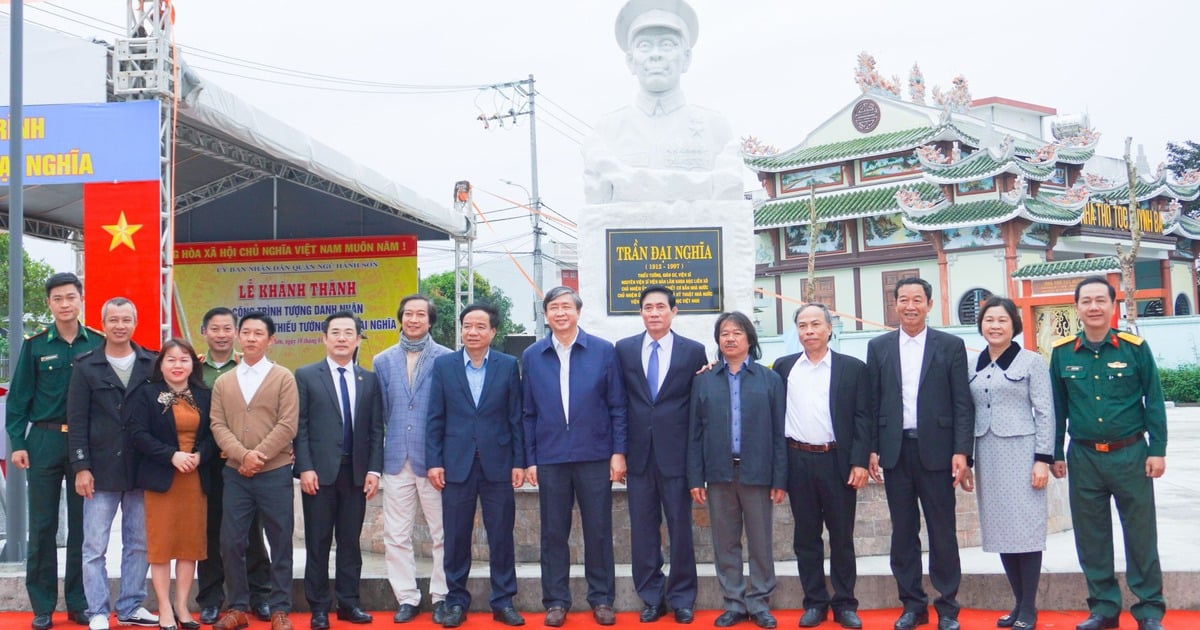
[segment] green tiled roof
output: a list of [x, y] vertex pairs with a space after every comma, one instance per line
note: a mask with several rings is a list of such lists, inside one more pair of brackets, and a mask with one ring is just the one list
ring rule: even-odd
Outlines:
[[979, 201], [953, 204], [943, 209], [928, 214], [917, 216], [906, 216], [903, 222], [912, 229], [920, 229], [924, 230], [971, 226], [992, 223], [1000, 223], [1014, 216], [1019, 208], [997, 199]]
[[1168, 181], [1167, 185], [1170, 190], [1182, 200], [1187, 201], [1191, 201], [1200, 196], [1200, 183], [1190, 185], [1172, 183]]
[[961, 163], [945, 168], [935, 168], [925, 167], [924, 171], [927, 177], [939, 183], [955, 183], [975, 180], [998, 174], [1006, 170], [1008, 166], [1008, 161], [1000, 162], [996, 161], [987, 150], [981, 150], [964, 159]]
[[[901, 188], [911, 188], [920, 192], [923, 198], [932, 197], [939, 194], [940, 188], [922, 181], [910, 181], [903, 184], [860, 190], [851, 189], [835, 193], [825, 193], [814, 198], [818, 223], [887, 213], [899, 211], [899, 207], [894, 197]], [[809, 199], [805, 194], [778, 200], [771, 200], [755, 208], [755, 228], [779, 227], [789, 225], [807, 225], [809, 221]]]
[[1115, 256], [1101, 257], [1056, 261], [1026, 265], [1012, 273], [1013, 279], [1040, 278], [1096, 273], [1115, 272], [1120, 270], [1119, 263]]
[[1175, 227], [1172, 233], [1179, 234], [1187, 238], [1194, 240], [1200, 240], [1200, 222], [1186, 215], [1181, 215], [1177, 220]]
[[1037, 222], [1049, 223], [1061, 225], [1074, 225], [1078, 223], [1082, 213], [1082, 208], [1076, 209], [1067, 209], [1045, 200], [1040, 195], [1036, 198], [1025, 198], [1022, 203], [1029, 218]]
[[937, 130], [931, 127], [920, 127], [905, 130], [866, 136], [852, 140], [809, 147], [800, 147], [774, 155], [764, 156], [744, 156], [744, 162], [751, 170], [770, 172], [777, 172], [793, 168], [840, 161], [858, 157], [876, 155], [906, 149], [913, 149], [927, 142], [934, 137]]
[[[1123, 184], [1115, 188], [1091, 192], [1091, 198], [1098, 201], [1122, 204], [1128, 204], [1129, 190], [1128, 184]], [[1165, 192], [1165, 186], [1160, 182], [1146, 182], [1138, 177], [1135, 187], [1135, 193], [1138, 201], [1143, 201], [1154, 197]]]
[[1063, 147], [1059, 147], [1056, 153], [1056, 160], [1073, 164], [1083, 164], [1092, 158], [1095, 154], [1095, 146], [1088, 148], [1073, 147], [1067, 148]]

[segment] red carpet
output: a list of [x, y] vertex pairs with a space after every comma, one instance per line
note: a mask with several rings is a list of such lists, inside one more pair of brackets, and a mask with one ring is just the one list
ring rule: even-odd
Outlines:
[[[401, 625], [392, 623], [392, 611], [374, 612], [375, 623], [359, 626], [336, 620], [331, 614], [331, 630], [364, 630], [368, 629], [415, 630], [432, 630], [441, 626], [433, 624], [429, 614], [424, 612], [413, 622]], [[1038, 628], [1046, 630], [1071, 630], [1086, 617], [1086, 613], [1074, 611], [1042, 611], [1039, 615]], [[962, 630], [981, 630], [995, 628], [995, 619], [1006, 611], [963, 610], [959, 619]], [[899, 613], [899, 609], [859, 610], [865, 630], [890, 630]], [[669, 615], [655, 624], [640, 624], [636, 611], [618, 614], [616, 627], [664, 630], [681, 629]], [[1171, 630], [1187, 630], [1200, 628], [1200, 611], [1173, 611], [1168, 611], [1164, 621], [1165, 627]], [[0, 612], [0, 630], [29, 629], [32, 617], [30, 612]], [[492, 620], [489, 612], [471, 612], [462, 628], [466, 630], [479, 629], [499, 629], [507, 627]], [[593, 620], [590, 612], [569, 613], [564, 630], [601, 628]], [[773, 611], [780, 630], [796, 628], [801, 611], [795, 610]], [[712, 623], [720, 611], [697, 611], [695, 621], [690, 627], [700, 629], [713, 628]], [[296, 630], [309, 630], [309, 615], [305, 613], [293, 613], [290, 618]], [[543, 628], [541, 612], [522, 612], [526, 619], [526, 628]], [[56, 613], [53, 618], [56, 629], [84, 628], [68, 621], [64, 613]], [[1127, 612], [1122, 614], [1120, 630], [1136, 630], [1136, 623]], [[248, 630], [269, 630], [270, 623], [252, 620]], [[817, 627], [823, 630], [836, 630], [842, 627], [830, 620]], [[931, 623], [921, 629], [936, 630], [936, 617], [931, 610]], [[749, 630], [756, 628], [752, 622], [745, 622], [734, 627]], [[117, 629], [115, 617], [111, 621], [112, 628]], [[211, 626], [203, 626], [203, 630], [210, 630]]]

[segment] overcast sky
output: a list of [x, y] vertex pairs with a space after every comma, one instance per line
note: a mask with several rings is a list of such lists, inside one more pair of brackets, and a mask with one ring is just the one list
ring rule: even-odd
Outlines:
[[[636, 86], [615, 43], [612, 24], [623, 0], [562, 0], [460, 1], [176, 0], [176, 34], [186, 59], [202, 76], [428, 198], [449, 206], [454, 181], [467, 178], [477, 186], [476, 200], [486, 212], [510, 205], [483, 190], [524, 202], [525, 192], [497, 181], [503, 178], [530, 185], [528, 117], [486, 131], [476, 117], [508, 109], [506, 94], [491, 90], [396, 89], [343, 84], [261, 70], [260, 64], [347, 79], [419, 86], [478, 86], [536, 77], [539, 96], [537, 135], [541, 197], [548, 206], [572, 218], [582, 203], [578, 139], [600, 115], [631, 102]], [[919, 62], [927, 85], [947, 88], [955, 74], [966, 75], [974, 98], [1000, 96], [1056, 108], [1060, 114], [1087, 113], [1102, 136], [1100, 154], [1120, 155], [1125, 135], [1144, 145], [1152, 166], [1164, 159], [1167, 140], [1200, 139], [1196, 113], [1195, 28], [1200, 12], [1196, 4], [1161, 0], [1072, 2], [1014, 0], [1005, 2], [915, 1], [693, 0], [701, 24], [691, 69], [682, 81], [688, 100], [725, 113], [738, 136], [752, 134], [780, 148], [795, 146], [812, 129], [860, 94], [852, 78], [858, 52], [871, 51], [885, 76], [897, 75], [905, 87], [912, 63]], [[125, 18], [124, 0], [53, 0], [26, 4], [26, 20], [84, 36], [111, 40]], [[512, 251], [529, 251], [528, 221], [522, 218], [480, 228], [482, 249], [498, 238]], [[423, 273], [449, 268], [450, 254], [425, 246], [420, 262]], [[550, 229], [551, 238], [565, 239], [564, 233]], [[305, 84], [298, 88], [269, 81]]]

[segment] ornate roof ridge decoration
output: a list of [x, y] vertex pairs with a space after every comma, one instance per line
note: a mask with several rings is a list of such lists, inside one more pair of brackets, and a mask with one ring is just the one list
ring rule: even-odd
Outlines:
[[1116, 256], [1101, 256], [1103, 257], [1085, 258], [1028, 264], [1014, 271], [1010, 276], [1015, 279], [1037, 279], [1064, 276], [1071, 276], [1095, 273], [1120, 272], [1119, 262]]
[[936, 199], [925, 199], [917, 188], [901, 187], [894, 196], [898, 206], [905, 214], [916, 217], [923, 216], [939, 211], [949, 206], [951, 202], [939, 193]]
[[857, 58], [858, 65], [855, 70], [855, 81], [863, 93], [880, 96], [891, 99], [900, 100], [900, 84], [898, 76], [893, 76], [890, 80], [881, 76], [877, 71], [875, 58], [866, 51], [861, 51]]
[[942, 93], [940, 86], [934, 86], [932, 92], [933, 100], [940, 107], [947, 111], [964, 113], [968, 111], [972, 100], [967, 79], [961, 74], [952, 78], [952, 88], [946, 93]]
[[918, 64], [915, 61], [909, 75], [909, 91], [910, 101], [915, 104], [925, 105], [925, 85], [923, 73], [920, 69]]
[[1008, 191], [1000, 193], [1000, 199], [1014, 206], [1019, 206], [1023, 200], [1027, 198], [1028, 194], [1028, 188], [1027, 179], [1023, 173], [1017, 175], [1012, 189]]
[[912, 149], [933, 139], [940, 129], [933, 127], [914, 127], [908, 129], [866, 136], [849, 140], [812, 146], [806, 146], [802, 143], [796, 147], [771, 155], [744, 155], [744, 161], [747, 167], [763, 172], [781, 172], [794, 169], [815, 166]]
[[[1136, 200], [1140, 202], [1160, 196], [1166, 196], [1191, 202], [1200, 196], [1200, 175], [1196, 175], [1196, 183], [1191, 186], [1179, 185], [1168, 180], [1164, 172], [1159, 172], [1157, 178], [1148, 181], [1140, 176], [1136, 178], [1134, 193]], [[1085, 172], [1084, 177], [1092, 197], [1101, 201], [1127, 205], [1129, 196], [1129, 187], [1127, 183], [1116, 183], [1102, 176]]]
[[1038, 197], [1040, 201], [1056, 206], [1064, 210], [1079, 210], [1086, 206], [1090, 198], [1090, 190], [1084, 185], [1079, 184], [1060, 194], [1055, 194], [1043, 191], [1039, 193]]
[[780, 154], [780, 150], [773, 145], [767, 144], [759, 140], [756, 136], [749, 135], [742, 138], [740, 149], [743, 156], [772, 156]]
[[986, 199], [972, 202], [948, 204], [939, 210], [919, 215], [901, 214], [902, 222], [906, 228], [915, 231], [923, 231], [981, 226], [1002, 223], [1019, 215], [1021, 209], [998, 199]]
[[1038, 148], [1032, 155], [1027, 157], [1026, 161], [1030, 163], [1037, 164], [1051, 163], [1055, 162], [1059, 146], [1057, 142], [1052, 142]]

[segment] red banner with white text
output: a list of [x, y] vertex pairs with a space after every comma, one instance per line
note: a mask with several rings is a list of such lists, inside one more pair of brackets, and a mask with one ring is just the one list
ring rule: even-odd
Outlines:
[[83, 184], [84, 220], [84, 272], [85, 322], [95, 328], [102, 328], [101, 308], [108, 299], [119, 296], [126, 297], [135, 304], [137, 312], [137, 327], [133, 340], [144, 348], [156, 350], [160, 347], [161, 295], [160, 262], [159, 181], [143, 181], [108, 184]]

